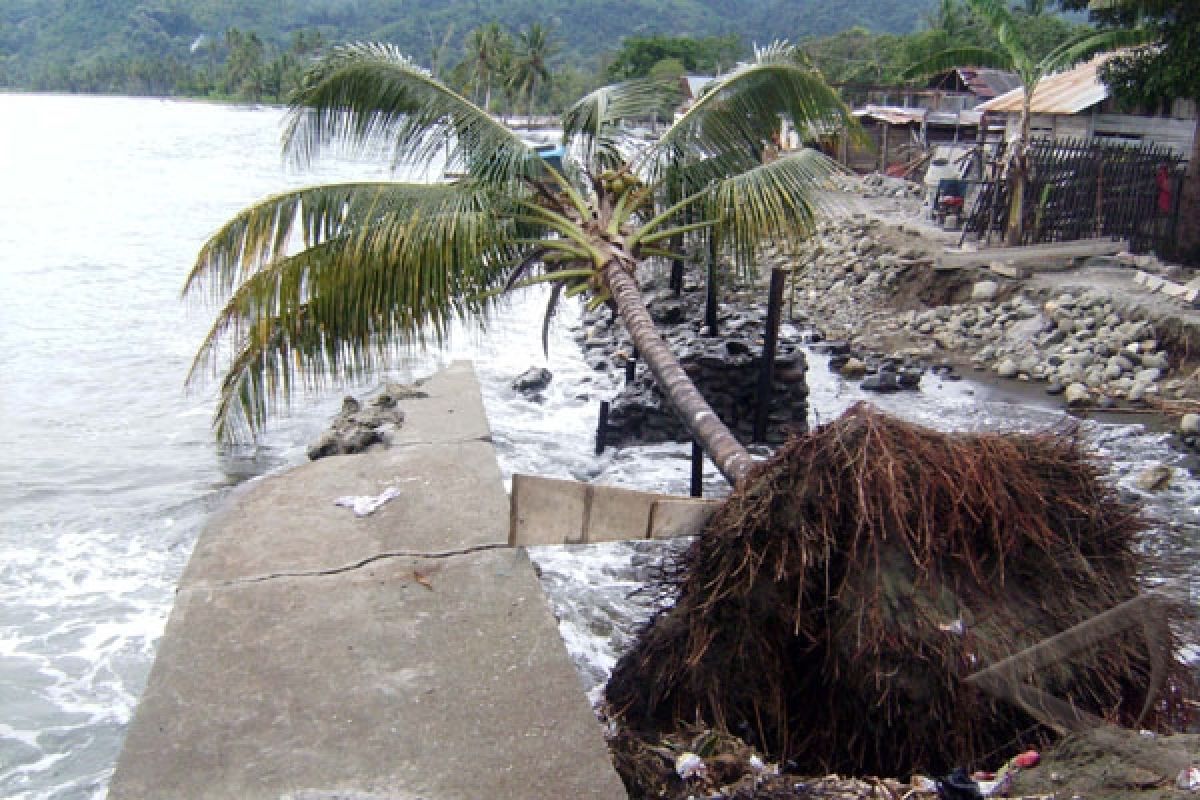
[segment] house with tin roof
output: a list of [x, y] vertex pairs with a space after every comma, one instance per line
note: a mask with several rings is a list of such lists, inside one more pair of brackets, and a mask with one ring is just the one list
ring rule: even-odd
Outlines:
[[[1038, 84], [1031, 98], [1031, 136], [1058, 139], [1074, 138], [1133, 145], [1156, 145], [1168, 148], [1186, 160], [1191, 154], [1197, 123], [1197, 108], [1194, 102], [1180, 98], [1156, 113], [1128, 113], [1117, 106], [1100, 76], [1101, 67], [1114, 54], [1106, 53], [1073, 68], [1044, 78]], [[1012, 139], [1018, 135], [1024, 90], [1019, 87], [977, 106], [978, 111], [1005, 119], [1006, 137]]]

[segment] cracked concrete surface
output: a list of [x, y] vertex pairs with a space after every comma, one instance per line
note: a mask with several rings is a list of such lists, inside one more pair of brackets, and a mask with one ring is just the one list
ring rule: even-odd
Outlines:
[[[625, 797], [596, 722], [525, 552], [497, 547], [507, 537], [508, 507], [471, 366], [457, 363], [425, 385], [429, 398], [405, 400], [406, 423], [397, 446], [381, 452], [327, 458], [253, 483], [236, 493], [205, 529], [183, 577], [173, 611], [110, 788], [110, 800], [316, 797], [459, 798]], [[357, 517], [332, 501], [346, 494], [376, 494], [391, 484], [402, 494], [368, 517]]]

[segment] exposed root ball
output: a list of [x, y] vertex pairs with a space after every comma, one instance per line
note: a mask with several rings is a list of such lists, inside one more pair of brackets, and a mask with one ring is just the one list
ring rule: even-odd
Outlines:
[[[629, 728], [649, 734], [675, 729], [680, 721], [732, 731], [779, 762], [794, 761], [809, 774], [838, 770], [861, 774], [898, 774], [970, 764], [1037, 731], [1033, 719], [963, 683], [964, 677], [1136, 595], [1140, 565], [1134, 539], [1147, 525], [1134, 508], [1120, 501], [1073, 431], [1041, 434], [953, 434], [917, 427], [860, 404], [831, 424], [791, 441], [733, 494], [663, 580], [677, 603], [648, 624], [635, 648], [619, 662], [606, 691], [610, 707]], [[1146, 643], [1135, 630], [1042, 670], [1029, 680], [1052, 694], [1115, 721], [1130, 721], [1142, 707], [1150, 664]]]

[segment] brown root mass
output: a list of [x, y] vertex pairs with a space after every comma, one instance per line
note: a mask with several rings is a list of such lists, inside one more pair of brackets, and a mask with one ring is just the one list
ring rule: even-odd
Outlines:
[[[665, 571], [662, 587], [676, 602], [649, 622], [635, 647], [617, 665], [606, 691], [610, 708], [625, 727], [649, 740], [684, 723], [734, 732], [771, 758], [811, 774], [839, 771], [855, 774], [899, 775], [972, 764], [1038, 734], [1037, 724], [1019, 710], [964, 683], [965, 677], [1135, 596], [1141, 563], [1135, 540], [1148, 523], [1101, 478], [1103, 468], [1084, 451], [1077, 430], [1031, 434], [949, 434], [906, 423], [860, 403], [834, 422], [790, 441], [727, 500], [700, 537]], [[1029, 683], [1111, 721], [1129, 724], [1142, 708], [1151, 665], [1146, 642], [1135, 629], [1030, 675]], [[1166, 726], [1169, 703], [1159, 702], [1142, 727]]]

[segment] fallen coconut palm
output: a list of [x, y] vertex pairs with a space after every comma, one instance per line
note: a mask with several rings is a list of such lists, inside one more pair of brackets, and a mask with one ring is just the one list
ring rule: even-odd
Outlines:
[[[1037, 735], [1038, 725], [1018, 709], [964, 683], [965, 677], [1137, 595], [1142, 560], [1135, 542], [1148, 523], [1102, 479], [1102, 467], [1087, 454], [1076, 431], [1034, 434], [963, 434], [938, 432], [901, 421], [860, 404], [832, 423], [793, 440], [747, 478], [678, 560], [667, 568], [661, 586], [676, 602], [649, 622], [634, 649], [618, 663], [607, 689], [607, 702], [626, 728], [652, 738], [685, 722], [735, 732], [774, 760], [792, 760], [808, 775], [837, 770], [861, 774], [908, 774], [909, 769], [945, 770], [1017, 745], [1022, 736]], [[1153, 664], [1146, 644], [1135, 629], [1107, 639], [1099, 646], [1043, 668], [1029, 680], [1040, 689], [1110, 721], [1131, 723], [1142, 709]], [[1163, 726], [1181, 696], [1175, 691], [1155, 705], [1142, 727]], [[1175, 688], [1183, 684], [1184, 667], [1172, 660], [1167, 671]]]

